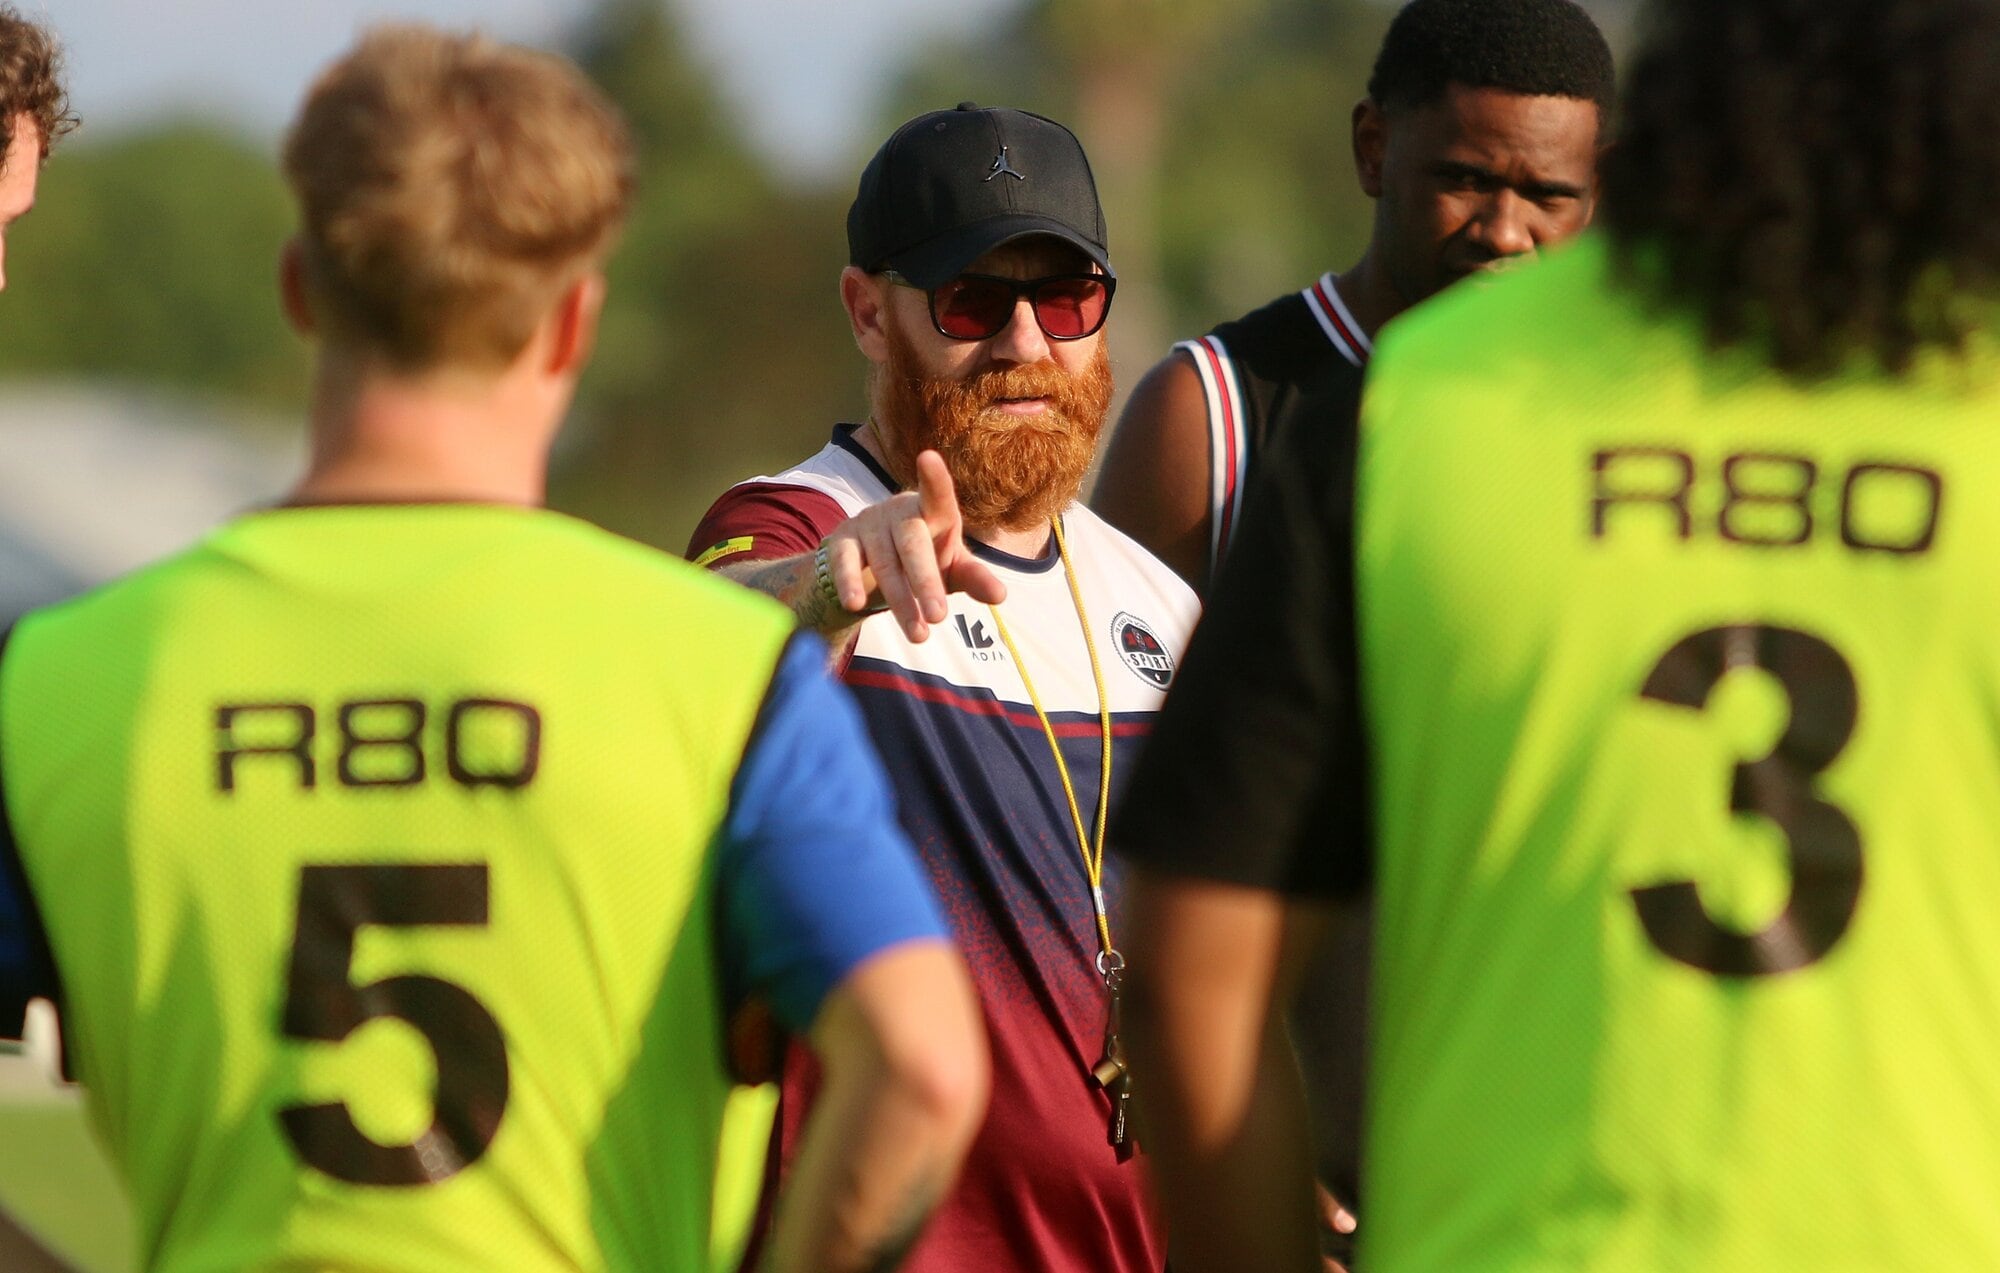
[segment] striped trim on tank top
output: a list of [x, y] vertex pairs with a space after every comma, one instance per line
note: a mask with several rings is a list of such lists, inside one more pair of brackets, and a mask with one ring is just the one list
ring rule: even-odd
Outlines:
[[[1173, 347], [1188, 354], [1200, 377], [1206, 402], [1210, 444], [1210, 572], [1224, 557], [1240, 515], [1249, 465], [1251, 445], [1248, 415], [1234, 360], [1221, 339], [1213, 335], [1179, 343]], [[1357, 368], [1366, 366], [1373, 345], [1338, 293], [1336, 276], [1330, 272], [1300, 292], [1311, 314], [1340, 355]]]

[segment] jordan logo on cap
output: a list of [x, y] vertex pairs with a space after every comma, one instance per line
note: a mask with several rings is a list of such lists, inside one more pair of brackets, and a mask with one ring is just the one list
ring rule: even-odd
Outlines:
[[1013, 168], [1009, 159], [1007, 146], [1003, 145], [999, 153], [994, 160], [991, 169], [983, 181], [988, 182], [1003, 174], [1011, 176], [1018, 180], [1026, 180], [1025, 175]]

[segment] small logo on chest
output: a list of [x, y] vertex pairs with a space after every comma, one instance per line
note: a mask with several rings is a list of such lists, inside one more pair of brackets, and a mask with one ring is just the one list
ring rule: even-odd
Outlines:
[[964, 614], [954, 616], [955, 627], [962, 642], [976, 662], [995, 662], [1004, 660], [1005, 652], [996, 648], [996, 640], [989, 634], [985, 621], [980, 619], [968, 620]]
[[1126, 612], [1121, 612], [1112, 619], [1110, 628], [1114, 646], [1122, 662], [1150, 685], [1163, 691], [1168, 688], [1174, 676], [1175, 666], [1172, 656], [1157, 635], [1140, 619]]

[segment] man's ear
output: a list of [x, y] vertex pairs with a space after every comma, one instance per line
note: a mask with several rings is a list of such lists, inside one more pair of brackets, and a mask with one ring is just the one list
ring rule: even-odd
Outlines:
[[1373, 200], [1381, 198], [1386, 148], [1386, 120], [1381, 107], [1371, 98], [1364, 98], [1353, 107], [1351, 122], [1352, 146], [1358, 181], [1363, 193]]
[[279, 261], [279, 282], [282, 309], [291, 325], [303, 336], [310, 337], [316, 334], [317, 322], [311, 306], [305, 279], [305, 270], [302, 245], [295, 235], [286, 241], [281, 250]]
[[596, 331], [606, 294], [606, 281], [601, 273], [593, 271], [574, 282], [561, 296], [552, 314], [553, 329], [545, 371], [552, 376], [573, 376], [580, 373], [593, 351]]
[[839, 284], [842, 302], [849, 317], [853, 336], [860, 351], [874, 363], [886, 363], [890, 358], [886, 325], [889, 320], [887, 309], [887, 288], [891, 285], [883, 278], [851, 265], [842, 270]]

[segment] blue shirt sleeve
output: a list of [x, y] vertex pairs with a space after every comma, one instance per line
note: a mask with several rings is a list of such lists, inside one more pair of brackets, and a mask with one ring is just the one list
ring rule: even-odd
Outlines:
[[826, 994], [867, 958], [893, 945], [917, 939], [948, 939], [948, 931], [914, 852], [897, 822], [885, 775], [854, 703], [828, 672], [826, 649], [816, 637], [795, 636], [782, 655], [733, 788], [717, 867], [723, 985], [766, 998], [785, 1027], [798, 1033], [811, 1025]]
[[0, 1039], [19, 1040], [23, 1035], [27, 1005], [34, 997], [54, 997], [54, 988], [47, 974], [47, 963], [32, 898], [27, 894], [4, 822], [4, 809], [0, 809]]

